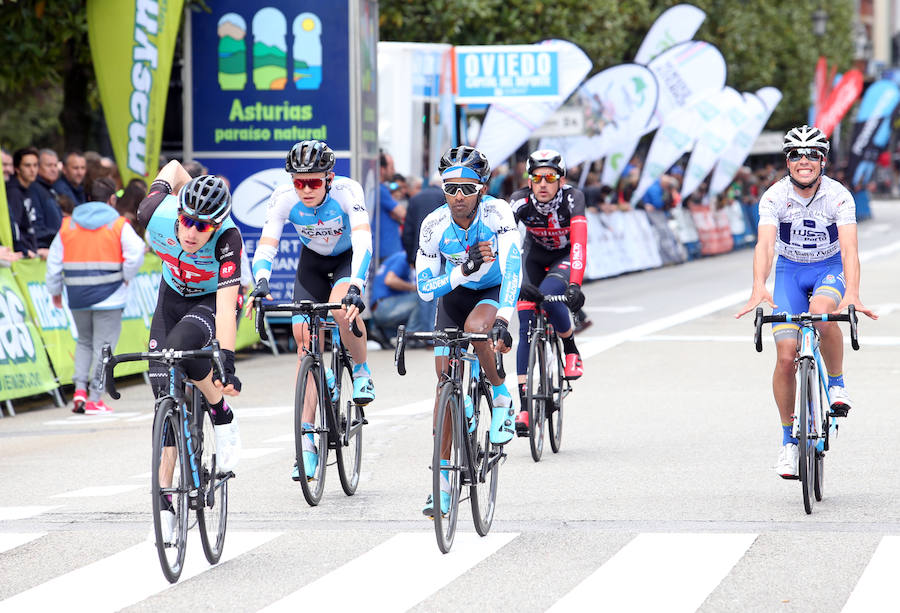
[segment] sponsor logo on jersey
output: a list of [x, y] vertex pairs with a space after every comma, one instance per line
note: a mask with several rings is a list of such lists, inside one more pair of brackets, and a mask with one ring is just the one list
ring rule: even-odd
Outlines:
[[157, 340], [152, 338], [151, 338], [149, 342], [149, 349], [151, 350], [155, 350], [157, 346]]
[[168, 238], [167, 240], [166, 238], [166, 242], [169, 246], [173, 246], [176, 244], [176, 240], [173, 238]]
[[220, 250], [220, 259], [222, 259], [233, 256], [234, 253], [232, 247], [226, 243]]
[[836, 280], [835, 276], [831, 274], [829, 274], [823, 279], [823, 283], [826, 284], [834, 284]]
[[220, 268], [219, 273], [220, 278], [229, 278], [235, 273], [237, 269], [236, 265], [232, 262], [224, 262]]
[[200, 283], [213, 278], [216, 272], [209, 270], [205, 270], [185, 261], [179, 262], [178, 258], [168, 253], [160, 253], [158, 254], [171, 273], [173, 277], [186, 283]]

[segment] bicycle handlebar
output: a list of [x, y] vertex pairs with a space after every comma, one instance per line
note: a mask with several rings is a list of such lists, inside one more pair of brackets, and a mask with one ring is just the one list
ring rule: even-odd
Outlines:
[[211, 349], [186, 350], [164, 349], [156, 351], [112, 355], [112, 347], [107, 343], [103, 345], [101, 355], [102, 363], [101, 384], [114, 400], [121, 397], [115, 386], [113, 371], [116, 365], [123, 362], [140, 361], [144, 360], [153, 361], [161, 361], [173, 365], [184, 360], [193, 359], [211, 359], [218, 378], [224, 382], [225, 374], [220, 345], [218, 340], [213, 339]]
[[[464, 332], [456, 328], [448, 328], [431, 332], [407, 332], [404, 324], [398, 327], [397, 343], [395, 350], [394, 362], [398, 372], [402, 376], [406, 375], [405, 358], [405, 348], [407, 338], [438, 341], [450, 344], [458, 344], [462, 342], [495, 340], [489, 334]], [[505, 380], [506, 376], [501, 353], [495, 353], [495, 363], [499, 376]]]
[[[342, 309], [344, 306], [341, 302], [331, 303], [315, 303], [309, 300], [305, 300], [295, 303], [283, 303], [266, 305], [262, 303], [262, 297], [254, 297], [254, 308], [256, 311], [256, 329], [261, 339], [265, 341], [269, 340], [263, 324], [263, 315], [266, 310], [273, 311], [290, 311], [294, 313], [321, 315], [332, 310]], [[352, 332], [357, 338], [361, 338], [363, 334], [358, 325], [355, 318], [351, 325]]]
[[859, 350], [859, 346], [857, 330], [858, 318], [854, 305], [849, 305], [847, 314], [818, 314], [814, 315], [809, 313], [795, 314], [780, 313], [771, 315], [763, 315], [763, 307], [756, 308], [754, 324], [755, 326], [754, 341], [756, 352], [762, 352], [762, 325], [766, 323], [784, 323], [788, 322], [807, 323], [833, 321], [850, 323], [851, 345], [854, 350]]

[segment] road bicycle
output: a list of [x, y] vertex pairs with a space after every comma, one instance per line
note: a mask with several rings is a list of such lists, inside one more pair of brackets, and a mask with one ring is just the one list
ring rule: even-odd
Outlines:
[[[228, 505], [228, 481], [236, 476], [231, 471], [223, 472], [217, 468], [216, 440], [210, 407], [197, 387], [188, 381], [181, 364], [184, 360], [211, 359], [218, 378], [225, 379], [219, 342], [214, 340], [210, 349], [184, 350], [163, 349], [155, 351], [114, 355], [108, 343], [102, 349], [103, 375], [107, 392], [115, 399], [121, 398], [114, 383], [114, 368], [118, 363], [144, 360], [162, 362], [169, 368], [169, 391], [157, 399], [154, 408], [151, 471], [151, 495], [156, 548], [163, 573], [170, 583], [176, 582], [182, 573], [189, 527], [189, 510], [195, 511], [204, 553], [210, 564], [216, 564], [221, 557], [225, 540]], [[170, 498], [175, 516], [174, 542], [169, 542], [170, 534], [163, 535], [162, 512], [169, 512], [162, 501]], [[171, 470], [172, 484], [163, 486], [161, 481], [167, 481]]]
[[565, 377], [564, 354], [561, 341], [549, 320], [543, 303], [566, 302], [565, 295], [547, 295], [535, 300], [535, 316], [528, 332], [529, 346], [529, 355], [526, 382], [525, 408], [528, 412], [530, 426], [528, 432], [532, 458], [536, 462], [541, 460], [544, 442], [545, 422], [548, 429], [551, 448], [554, 453], [558, 453], [561, 445], [563, 418], [563, 400], [571, 391], [571, 384]]
[[[406, 333], [405, 326], [399, 326], [395, 353], [395, 365], [400, 376], [406, 375], [405, 350], [407, 339], [433, 340], [436, 347], [447, 347], [450, 370], [442, 375], [437, 390], [437, 410], [434, 425], [434, 441], [432, 461], [432, 497], [435, 507], [433, 518], [438, 547], [444, 553], [449, 553], [454, 540], [463, 488], [468, 487], [475, 530], [481, 536], [486, 536], [490, 529], [495, 511], [498, 482], [499, 465], [506, 457], [503, 446], [490, 443], [490, 427], [493, 404], [492, 388], [481, 367], [477, 355], [467, 351], [469, 342], [482, 342], [491, 339], [491, 335], [480, 333], [468, 333], [455, 328], [425, 332]], [[445, 472], [450, 485], [450, 504], [446, 514], [440, 512], [441, 490], [441, 473]], [[449, 428], [451, 445], [449, 463], [443, 465], [442, 443]], [[498, 373], [505, 379], [501, 356], [496, 354]], [[468, 378], [464, 377], [466, 362], [469, 366]]]
[[[262, 340], [268, 340], [264, 324], [264, 311], [290, 312], [305, 315], [309, 318], [310, 345], [300, 363], [295, 387], [294, 418], [295, 451], [300, 484], [305, 499], [310, 506], [318, 505], [323, 494], [329, 450], [334, 450], [340, 482], [344, 493], [349, 496], [354, 494], [359, 483], [362, 454], [362, 429], [367, 423], [363, 407], [353, 401], [352, 357], [341, 341], [337, 324], [328, 312], [343, 308], [341, 303], [316, 303], [306, 300], [295, 303], [263, 304], [261, 297], [254, 297], [257, 330]], [[311, 477], [307, 477], [303, 448], [303, 437], [311, 434], [318, 461]], [[303, 411], [310, 403], [314, 403], [316, 410], [315, 424], [304, 426]], [[363, 335], [354, 320], [351, 329], [358, 338]]]
[[801, 483], [804, 508], [807, 514], [811, 514], [815, 501], [821, 501], [824, 493], [824, 455], [830, 448], [832, 433], [836, 434], [838, 426], [833, 415], [828, 390], [827, 370], [819, 349], [819, 335], [813, 323], [820, 322], [850, 322], [851, 347], [858, 351], [857, 325], [858, 321], [854, 306], [850, 304], [848, 314], [788, 314], [782, 313], [764, 316], [762, 307], [756, 308], [754, 341], [757, 352], [762, 352], [762, 324], [792, 322], [799, 326], [797, 337], [796, 399], [792, 424], [792, 436], [799, 440], [799, 479]]

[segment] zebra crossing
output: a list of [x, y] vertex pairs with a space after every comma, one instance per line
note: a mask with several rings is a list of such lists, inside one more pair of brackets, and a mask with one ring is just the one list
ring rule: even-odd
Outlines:
[[[539, 577], [552, 568], [566, 567], [575, 548], [559, 548], [542, 552], [534, 543], [554, 535], [499, 530], [483, 538], [469, 531], [459, 531], [453, 550], [445, 556], [437, 550], [432, 530], [388, 532], [375, 545], [358, 553], [352, 559], [318, 574], [319, 565], [303, 564], [304, 572], [295, 573], [287, 593], [261, 583], [257, 600], [268, 604], [250, 609], [240, 606], [241, 593], [226, 594], [236, 610], [291, 611], [320, 606], [345, 610], [403, 611], [465, 609], [461, 594], [479, 598], [470, 586], [483, 585], [486, 572], [501, 588], [510, 586], [504, 577], [522, 550], [531, 552], [521, 570], [527, 575]], [[645, 532], [627, 535], [618, 546], [609, 546], [610, 533], [597, 531], [580, 534], [581, 551], [595, 551], [594, 568], [572, 563], [571, 585], [535, 582], [542, 587], [521, 610], [540, 610], [556, 613], [574, 611], [647, 611], [688, 612], [719, 609], [706, 606], [729, 574], [756, 571], [749, 567], [766, 563], [767, 555], [753, 555], [759, 535], [753, 533], [677, 532]], [[206, 564], [196, 530], [190, 532], [185, 568], [179, 583], [173, 586], [163, 578], [153, 544], [129, 530], [122, 534], [122, 549], [10, 595], [0, 586], [0, 613], [65, 609], [76, 612], [116, 611], [139, 604], [152, 609], [153, 599], [201, 575], [218, 590], [229, 590], [230, 582], [213, 578], [244, 573], [272, 558], [273, 573], [280, 560], [270, 553], [275, 543], [290, 536], [287, 531], [255, 531], [238, 528], [229, 530], [223, 557], [217, 567]], [[896, 610], [894, 575], [900, 561], [900, 536], [883, 535], [860, 576], [843, 578], [847, 584], [856, 583], [845, 603], [835, 602], [826, 607], [794, 598], [790, 611], [833, 610], [848, 613]], [[14, 532], [17, 521], [0, 522], [0, 569], [16, 568], [17, 561], [54, 555], [64, 532]], [[502, 597], [486, 610], [504, 610]], [[179, 598], [194, 590], [184, 589], [177, 594]], [[336, 531], [323, 538], [335, 538]]]

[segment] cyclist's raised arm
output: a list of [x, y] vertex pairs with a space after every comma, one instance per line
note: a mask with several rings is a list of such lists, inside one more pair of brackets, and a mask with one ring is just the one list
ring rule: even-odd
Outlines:
[[191, 180], [191, 176], [177, 160], [172, 160], [163, 167], [159, 172], [154, 181], [163, 181], [172, 187], [171, 194], [177, 194], [181, 187]]
[[520, 235], [512, 211], [505, 201], [499, 201], [495, 207], [500, 221], [494, 230], [498, 240], [498, 253], [500, 268], [502, 276], [497, 317], [509, 322], [516, 308], [521, 282], [521, 252]]
[[261, 278], [270, 279], [273, 263], [278, 250], [278, 245], [285, 224], [288, 220], [291, 209], [298, 199], [292, 184], [277, 187], [270, 197], [267, 205], [266, 218], [261, 234], [255, 250], [252, 265], [253, 279], [258, 282]]
[[579, 189], [568, 190], [567, 198], [570, 198], [571, 215], [570, 226], [570, 282], [582, 286], [584, 271], [586, 266], [587, 222], [585, 211], [585, 202], [584, 195]]
[[757, 234], [757, 244], [754, 252], [753, 269], [753, 284], [750, 298], [744, 306], [734, 317], [738, 318], [756, 308], [760, 303], [765, 302], [772, 308], [776, 307], [772, 297], [766, 286], [766, 281], [770, 273], [774, 256], [774, 249], [777, 229], [775, 225], [764, 224], [761, 216]]
[[343, 210], [348, 216], [351, 232], [351, 240], [352, 252], [351, 265], [352, 283], [358, 286], [361, 291], [365, 290], [364, 285], [372, 255], [373, 242], [368, 213], [366, 207], [364, 193], [361, 186], [358, 182], [350, 180], [335, 182], [332, 189], [341, 190], [348, 194], [350, 198], [337, 198]]

